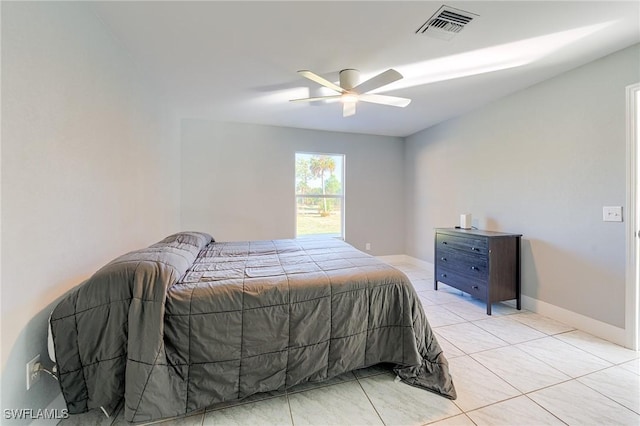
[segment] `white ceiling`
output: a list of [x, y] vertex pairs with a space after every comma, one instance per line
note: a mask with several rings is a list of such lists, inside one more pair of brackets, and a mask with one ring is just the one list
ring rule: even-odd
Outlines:
[[[459, 115], [506, 95], [636, 43], [640, 42], [640, 1], [546, 1], [470, 1], [443, 1], [270, 2], [179, 2], [97, 2], [92, 4], [100, 18], [153, 82], [162, 99], [174, 107], [181, 118], [199, 118], [326, 130], [397, 136], [407, 136], [437, 123]], [[309, 69], [332, 81], [338, 81], [338, 71], [345, 68], [360, 69], [363, 79], [390, 68], [398, 69], [406, 78], [384, 88], [380, 93], [411, 98], [413, 102], [405, 109], [359, 102], [356, 116], [343, 118], [340, 104], [290, 103], [289, 99], [318, 95], [318, 85], [299, 76], [296, 70]], [[419, 35], [414, 32], [443, 4], [480, 15], [450, 41]]]

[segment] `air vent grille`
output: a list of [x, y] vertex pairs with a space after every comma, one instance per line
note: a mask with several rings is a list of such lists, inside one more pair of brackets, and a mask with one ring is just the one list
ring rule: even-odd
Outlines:
[[478, 17], [478, 15], [443, 5], [440, 9], [423, 24], [415, 33], [422, 34], [431, 36], [442, 39], [449, 40], [462, 31], [474, 18]]

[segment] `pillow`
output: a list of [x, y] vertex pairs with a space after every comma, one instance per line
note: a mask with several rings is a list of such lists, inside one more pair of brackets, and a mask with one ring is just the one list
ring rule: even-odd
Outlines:
[[150, 247], [168, 246], [171, 247], [192, 246], [197, 247], [197, 251], [199, 251], [211, 242], [215, 241], [211, 235], [203, 232], [180, 232], [169, 236]]

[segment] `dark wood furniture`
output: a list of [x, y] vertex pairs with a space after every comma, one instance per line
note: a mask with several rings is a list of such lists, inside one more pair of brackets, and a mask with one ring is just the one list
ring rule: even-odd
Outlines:
[[514, 234], [471, 229], [471, 230], [452, 228], [437, 228], [435, 232], [435, 268], [434, 289], [438, 290], [438, 281], [470, 294], [486, 302], [488, 315], [491, 315], [491, 303], [500, 301], [516, 299], [517, 309], [521, 310], [521, 279], [520, 242], [521, 234]]

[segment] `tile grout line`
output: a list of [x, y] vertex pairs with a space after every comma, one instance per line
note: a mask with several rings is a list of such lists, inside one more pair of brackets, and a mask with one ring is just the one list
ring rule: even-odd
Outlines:
[[[527, 399], [531, 401], [542, 409], [547, 412], [555, 418], [566, 425], [568, 425], [569, 424], [548, 409], [540, 404], [529, 396], [528, 394], [524, 394], [524, 395]], [[535, 392], [537, 391], [532, 391]]]
[[285, 396], [287, 401], [287, 405], [289, 410], [289, 414], [292, 426], [295, 426], [295, 423], [293, 414], [289, 397], [289, 393], [285, 391]]
[[386, 424], [383, 419], [375, 405], [371, 400], [369, 396], [364, 388], [361, 383], [359, 378], [356, 375], [356, 380], [366, 397], [369, 402], [376, 413], [382, 424], [386, 426]]
[[477, 407], [471, 410], [465, 410], [457, 404], [455, 400], [451, 401], [464, 413], [465, 413], [490, 406], [495, 404], [500, 403], [513, 398], [524, 395], [524, 393], [501, 377], [496, 373], [491, 370], [474, 358], [467, 354], [465, 356], [469, 357], [472, 361], [476, 362], [499, 380], [503, 382], [518, 392], [519, 392], [519, 395], [508, 397], [502, 400], [497, 401], [483, 406]]
[[[587, 373], [582, 374], [575, 377], [563, 372], [565, 374], [573, 379], [577, 379], [599, 372], [618, 366], [618, 364], [615, 364], [610, 361], [603, 358], [599, 357], [594, 354], [583, 349], [572, 345], [568, 345], [586, 354], [597, 358], [602, 361], [609, 363], [610, 365], [600, 368], [594, 370]], [[529, 354], [527, 351], [526, 353], [538, 360], [553, 368], [556, 368], [550, 364], [546, 361], [538, 357], [534, 354]], [[553, 336], [547, 336], [553, 338], [559, 342], [567, 343], [559, 339], [557, 339]], [[521, 342], [523, 343], [527, 343], [532, 341]]]
[[466, 412], [461, 411], [460, 413], [450, 416], [445, 417], [441, 419], [436, 420], [421, 424], [421, 426], [425, 426], [437, 424], [437, 423], [451, 419], [458, 416], [463, 416], [467, 418], [470, 422], [477, 426], [477, 423], [472, 420], [467, 414]]
[[[580, 381], [575, 378], [574, 380], [582, 385], [587, 387], [592, 390], [624, 408], [640, 416], [640, 411], [635, 411], [634, 409], [630, 408], [616, 400], [596, 389], [587, 384]], [[582, 376], [579, 377], [585, 377], [586, 375]], [[607, 368], [611, 368], [613, 367], [609, 367]]]
[[[619, 365], [614, 362], [604, 358], [601, 356], [580, 347], [573, 344], [573, 343], [559, 339], [558, 340], [580, 350], [590, 354], [600, 359], [610, 363], [613, 365]], [[620, 348], [631, 351], [631, 350], [603, 339], [601, 339], [586, 332], [576, 329], [562, 333], [558, 333], [558, 335], [572, 333], [577, 331], [586, 334], [591, 337], [601, 340], [617, 348]], [[628, 360], [621, 363], [627, 363], [625, 362], [633, 361], [633, 359]]]
[[[508, 401], [523, 397], [525, 397], [553, 416], [566, 425], [567, 423], [545, 408], [532, 399], [525, 393], [521, 393], [520, 395], [513, 396], [500, 401], [499, 401], [466, 411], [464, 413], [473, 423], [477, 425], [478, 424], [472, 420], [468, 414], [477, 411], [482, 410], [486, 408], [504, 403]], [[531, 391], [534, 392], [536, 391]]]
[[[523, 394], [523, 395], [527, 397], [542, 408], [549, 412], [556, 417], [557, 417], [555, 414], [529, 396], [531, 394], [538, 392], [558, 386], [566, 383], [575, 382], [586, 387], [591, 390], [606, 398], [622, 408], [640, 416], [640, 414], [635, 411], [612, 399], [606, 395], [577, 380], [576, 378], [571, 378], [570, 380], [566, 380], [558, 383], [542, 387]], [[567, 423], [558, 417], [564, 423], [567, 424]]]

